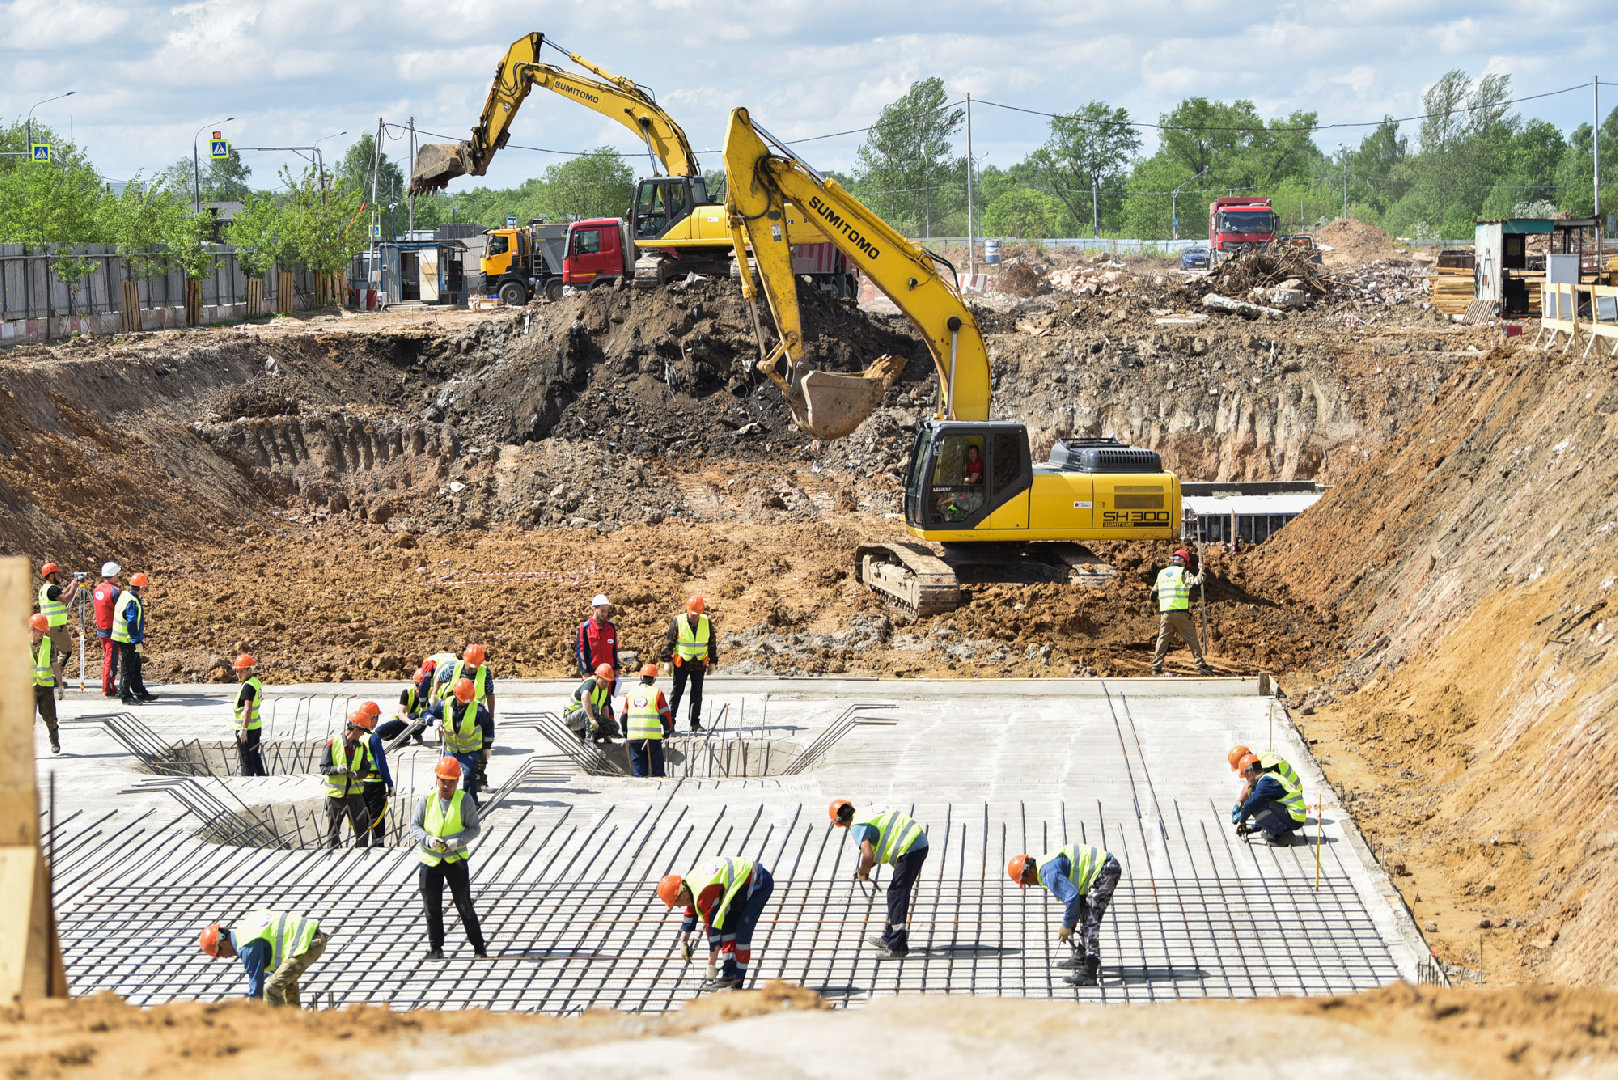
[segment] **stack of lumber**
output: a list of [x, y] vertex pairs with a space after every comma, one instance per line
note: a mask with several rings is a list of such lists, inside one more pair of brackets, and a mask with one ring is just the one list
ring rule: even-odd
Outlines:
[[1431, 280], [1431, 300], [1436, 310], [1446, 314], [1464, 314], [1474, 295], [1474, 270], [1470, 267], [1452, 267], [1440, 265], [1436, 269], [1437, 276]]

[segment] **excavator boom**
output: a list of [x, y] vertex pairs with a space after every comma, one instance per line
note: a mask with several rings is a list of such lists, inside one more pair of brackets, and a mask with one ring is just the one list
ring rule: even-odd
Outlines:
[[745, 295], [754, 301], [752, 277], [746, 264], [748, 243], [780, 335], [780, 343], [758, 366], [783, 390], [798, 426], [821, 439], [838, 439], [851, 433], [879, 405], [882, 396], [903, 371], [904, 359], [884, 355], [861, 375], [843, 375], [812, 369], [806, 359], [790, 247], [785, 227], [787, 205], [798, 208], [910, 318], [932, 353], [940, 383], [939, 419], [985, 420], [990, 408], [989, 364], [982, 334], [958, 290], [952, 269], [942, 272], [935, 258], [898, 233], [831, 179], [823, 177], [778, 140], [752, 122], [746, 109], [733, 110], [724, 146], [726, 202]]

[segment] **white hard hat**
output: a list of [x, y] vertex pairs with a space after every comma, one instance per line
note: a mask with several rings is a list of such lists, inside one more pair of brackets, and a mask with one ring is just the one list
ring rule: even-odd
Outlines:
[[592, 601], [592, 606], [610, 606], [610, 601], [605, 594], [597, 594]]
[[102, 565], [101, 572], [101, 576], [105, 578], [115, 577], [121, 572], [121, 568], [117, 563], [108, 561]]

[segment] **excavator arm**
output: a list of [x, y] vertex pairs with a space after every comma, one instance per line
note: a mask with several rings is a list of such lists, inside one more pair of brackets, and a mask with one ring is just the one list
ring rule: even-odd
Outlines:
[[733, 110], [724, 145], [727, 210], [746, 299], [756, 301], [747, 252], [748, 244], [780, 336], [779, 344], [760, 361], [759, 368], [783, 391], [799, 427], [821, 439], [836, 439], [850, 434], [879, 404], [882, 396], [904, 370], [905, 358], [884, 355], [860, 375], [843, 375], [812, 369], [806, 356], [788, 235], [784, 229], [788, 203], [828, 236], [833, 244], [904, 312], [929, 346], [940, 381], [939, 419], [987, 420], [990, 406], [989, 364], [982, 333], [960, 295], [951, 268], [942, 273], [935, 258], [898, 233], [831, 179], [821, 176], [786, 146], [751, 121], [746, 109]]
[[[650, 155], [670, 176], [689, 176], [701, 173], [683, 130], [660, 108], [647, 90], [545, 40], [543, 34], [533, 33], [513, 43], [498, 67], [487, 99], [469, 140], [451, 144], [425, 144], [419, 148], [413, 168], [409, 189], [413, 195], [440, 189], [460, 175], [484, 176], [495, 153], [507, 144], [512, 120], [534, 86], [543, 87], [626, 125], [646, 144]], [[540, 50], [548, 45], [600, 78], [588, 78], [539, 61]]]

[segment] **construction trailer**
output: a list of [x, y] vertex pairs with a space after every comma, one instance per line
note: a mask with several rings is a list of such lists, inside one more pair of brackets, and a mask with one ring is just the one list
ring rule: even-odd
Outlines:
[[1311, 481], [1273, 481], [1269, 482], [1182, 482], [1181, 487], [1187, 538], [1206, 543], [1230, 543], [1237, 539], [1246, 544], [1262, 543], [1311, 506], [1324, 494], [1325, 488]]
[[1519, 218], [1476, 222], [1474, 254], [1474, 300], [1489, 301], [1504, 317], [1526, 317], [1540, 314], [1542, 287], [1546, 284], [1605, 284], [1608, 275], [1601, 265], [1602, 243], [1598, 218], [1567, 219]]
[[355, 306], [365, 311], [402, 303], [465, 307], [469, 291], [464, 270], [468, 244], [458, 239], [425, 238], [379, 242], [355, 257], [350, 275]]

